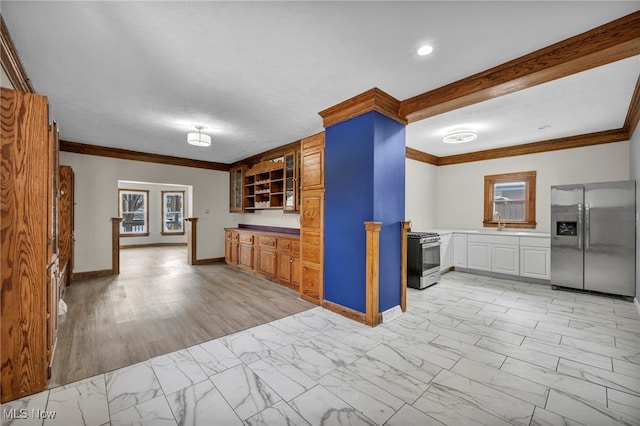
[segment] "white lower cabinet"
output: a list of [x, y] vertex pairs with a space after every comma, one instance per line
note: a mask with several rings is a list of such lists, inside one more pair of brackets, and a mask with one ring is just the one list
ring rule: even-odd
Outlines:
[[491, 267], [492, 263], [491, 258], [491, 247], [488, 243], [473, 241], [468, 241], [467, 252], [467, 264], [469, 269], [473, 269], [487, 271], [491, 271]]
[[453, 266], [460, 268], [467, 268], [467, 235], [455, 233], [453, 236]]
[[448, 271], [453, 265], [453, 249], [454, 245], [452, 239], [452, 234], [440, 234], [440, 259], [441, 271]]
[[[510, 275], [514, 275], [548, 281], [550, 277], [550, 238], [546, 236], [527, 236], [509, 235], [502, 235], [495, 233], [470, 232], [468, 233], [454, 233], [448, 244], [450, 253], [451, 242], [453, 243], [452, 260], [454, 267], [467, 269], [471, 272], [475, 270]], [[441, 261], [443, 268], [445, 261]]]
[[468, 235], [468, 246], [467, 244], [468, 257], [467, 261], [469, 269], [515, 275], [519, 275], [519, 239], [515, 236], [510, 236], [479, 234]]
[[541, 238], [529, 238], [521, 237], [520, 242], [520, 275], [526, 277], [546, 280], [550, 280], [550, 240]]
[[494, 272], [506, 274], [517, 275], [520, 273], [519, 266], [519, 260], [520, 254], [518, 245], [496, 245], [492, 245], [492, 258], [491, 271]]

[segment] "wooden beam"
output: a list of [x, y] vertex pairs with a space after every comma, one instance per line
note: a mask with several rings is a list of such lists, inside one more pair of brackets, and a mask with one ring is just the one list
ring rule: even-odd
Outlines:
[[92, 145], [61, 140], [60, 143], [60, 151], [82, 154], [137, 161], [156, 163], [163, 164], [206, 169], [224, 171], [229, 171], [229, 164], [176, 157], [158, 154], [152, 154], [136, 151]]
[[628, 140], [628, 135], [625, 129], [616, 129], [607, 131], [597, 132], [569, 137], [506, 147], [449, 156], [439, 157], [438, 162], [439, 166], [494, 159], [521, 155], [525, 155], [574, 148], [624, 141]]
[[403, 124], [408, 124], [405, 120], [398, 115], [399, 101], [376, 87], [352, 98], [319, 112], [319, 114], [323, 119], [323, 124], [325, 128], [372, 111], [376, 111]]
[[640, 10], [578, 35], [466, 78], [402, 101], [397, 114], [410, 123], [524, 89], [640, 54]]
[[27, 74], [25, 69], [20, 61], [19, 56], [4, 20], [0, 14], [0, 63], [14, 89], [28, 93], [36, 93]]
[[633, 95], [630, 103], [625, 121], [623, 128], [627, 133], [628, 139], [631, 139], [639, 121], [640, 117], [640, 75], [637, 81]]

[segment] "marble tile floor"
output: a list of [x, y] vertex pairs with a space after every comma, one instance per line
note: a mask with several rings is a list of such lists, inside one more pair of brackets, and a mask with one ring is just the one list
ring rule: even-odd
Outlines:
[[371, 329], [320, 307], [134, 365], [49, 390], [2, 406], [2, 425], [370, 425], [640, 425], [640, 315], [632, 302], [587, 294], [553, 290], [546, 286], [454, 272], [446, 273], [437, 285], [421, 291], [408, 289], [408, 312], [394, 320]]

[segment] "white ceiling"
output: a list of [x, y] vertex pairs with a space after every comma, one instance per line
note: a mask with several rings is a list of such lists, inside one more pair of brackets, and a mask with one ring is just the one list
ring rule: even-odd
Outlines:
[[[211, 161], [230, 163], [324, 130], [318, 112], [376, 86], [400, 100], [432, 90], [588, 30], [640, 9], [640, 1], [440, 2], [311, 2], [189, 2], [112, 2], [2, 1], [0, 10], [36, 92], [47, 95], [64, 140]], [[410, 124], [407, 128], [407, 146], [439, 156], [537, 141], [622, 127], [640, 68], [640, 55], [622, 61]], [[480, 137], [470, 144], [446, 145], [440, 141], [444, 131], [465, 124], [476, 124]], [[202, 123], [214, 139], [211, 147], [199, 148], [186, 145], [186, 133]], [[426, 57], [415, 56], [414, 49], [423, 43], [434, 45], [434, 53]]]

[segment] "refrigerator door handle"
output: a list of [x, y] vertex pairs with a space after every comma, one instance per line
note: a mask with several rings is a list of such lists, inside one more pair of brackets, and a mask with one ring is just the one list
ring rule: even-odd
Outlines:
[[590, 243], [590, 208], [589, 204], [585, 204], [585, 234], [584, 238], [585, 244], [585, 250], [589, 249]]
[[582, 204], [578, 202], [577, 213], [577, 246], [578, 248], [582, 249], [582, 238], [583, 230], [582, 222], [583, 211], [582, 213], [583, 208]]

